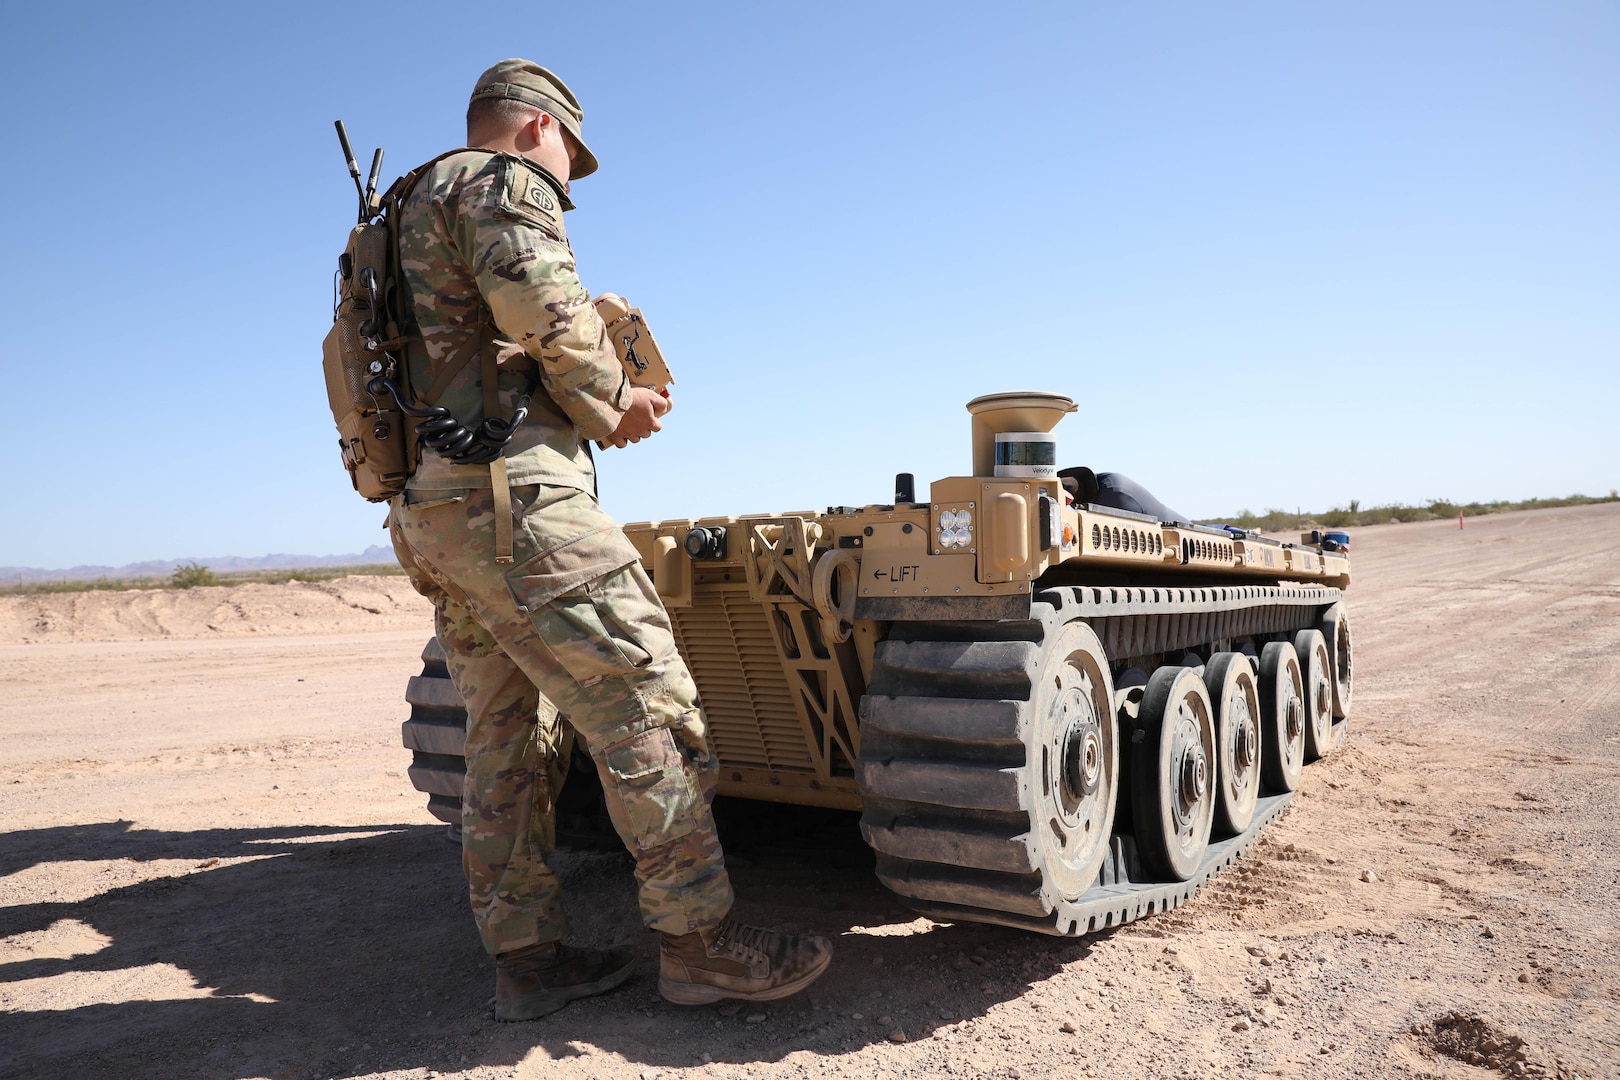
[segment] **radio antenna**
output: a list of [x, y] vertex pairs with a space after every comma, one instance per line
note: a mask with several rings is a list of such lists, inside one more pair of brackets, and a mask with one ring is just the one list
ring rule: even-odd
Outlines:
[[360, 178], [360, 171], [352, 150], [343, 121], [337, 119], [335, 126], [345, 158], [349, 173], [355, 184], [360, 203], [359, 220], [363, 224], [369, 216], [366, 212], [368, 208], [367, 197]]
[[375, 205], [375, 197], [384, 155], [383, 149], [379, 147], [375, 150], [364, 195], [364, 203], [368, 217], [372, 212]]

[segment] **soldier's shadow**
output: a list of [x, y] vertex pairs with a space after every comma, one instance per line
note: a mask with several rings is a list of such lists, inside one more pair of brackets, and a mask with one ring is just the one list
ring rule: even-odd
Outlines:
[[[721, 799], [715, 808], [742, 919], [763, 925], [816, 932], [834, 939], [834, 961], [826, 976], [800, 995], [765, 1005], [722, 1004], [682, 1010], [664, 1003], [656, 991], [656, 949], [647, 942], [645, 976], [622, 994], [594, 1000], [570, 1018], [577, 1006], [534, 1024], [515, 1025], [499, 1034], [516, 1046], [557, 1059], [609, 1053], [640, 1064], [667, 1068], [778, 1061], [798, 1051], [834, 1058], [901, 1037], [910, 1042], [927, 1038], [936, 1028], [982, 1017], [992, 1006], [1011, 1000], [1090, 952], [1087, 940], [1063, 940], [990, 925], [936, 924], [904, 908], [874, 877], [874, 857], [859, 834], [858, 815]], [[603, 899], [631, 897], [628, 873], [622, 887]], [[489, 1065], [512, 1055], [484, 1057]]]
[[[0, 1023], [0, 1076], [345, 1076], [400, 1069], [448, 1070], [610, 1054], [656, 1067], [777, 1060], [797, 1050], [842, 1055], [901, 1031], [914, 1040], [947, 1019], [968, 1019], [1084, 954], [1084, 946], [984, 926], [934, 927], [901, 908], [871, 875], [871, 859], [850, 816], [829, 815], [790, 831], [772, 826], [771, 816], [748, 812], [752, 827], [723, 826], [742, 918], [833, 936], [835, 965], [818, 984], [797, 997], [764, 1006], [679, 1008], [663, 1002], [656, 992], [656, 941], [640, 927], [628, 859], [621, 854], [559, 853], [575, 939], [594, 944], [628, 937], [642, 952], [638, 974], [624, 988], [528, 1024], [499, 1024], [491, 1018], [492, 970], [472, 927], [456, 854], [439, 826], [301, 827], [171, 833], [135, 830], [115, 823], [5, 834], [0, 865], [10, 870], [71, 860], [185, 860], [172, 875], [75, 899], [0, 907]], [[27, 951], [68, 919], [87, 925], [98, 943], [85, 949]], [[167, 1000], [149, 1000], [152, 971], [164, 969]]]
[[[477, 966], [467, 954], [465, 903], [448, 882], [454, 868], [441, 828], [414, 824], [357, 828], [325, 826], [183, 832], [142, 831], [117, 822], [4, 834], [0, 865], [46, 874], [71, 862], [105, 863], [116, 874], [124, 860], [154, 864], [163, 876], [86, 897], [0, 907], [0, 1002], [0, 1076], [259, 1076], [341, 1075], [345, 1059], [370, 1042], [404, 1037], [438, 1000], [423, 1004], [422, 987], [441, 997], [441, 983]], [[83, 947], [55, 948], [53, 939], [69, 919]], [[65, 884], [83, 879], [55, 870]]]

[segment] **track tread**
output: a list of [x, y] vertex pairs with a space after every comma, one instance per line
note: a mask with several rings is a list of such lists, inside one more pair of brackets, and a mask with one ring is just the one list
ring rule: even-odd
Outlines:
[[1213, 843], [1186, 882], [1142, 881], [1131, 837], [1118, 836], [1096, 884], [1076, 900], [1064, 900], [1043, 886], [1030, 833], [1043, 824], [1029, 819], [1035, 801], [1022, 785], [1033, 722], [1028, 715], [1040, 670], [1043, 642], [1069, 620], [1084, 619], [1094, 627], [1114, 661], [1172, 653], [1223, 638], [1288, 633], [1315, 622], [1316, 613], [1338, 600], [1338, 590], [1309, 586], [1236, 586], [1209, 588], [1068, 587], [1040, 591], [1032, 599], [1030, 620], [999, 624], [939, 622], [897, 625], [875, 651], [871, 681], [861, 707], [864, 738], [856, 771], [863, 798], [862, 834], [877, 854], [879, 879], [911, 906], [934, 917], [1000, 923], [1052, 934], [1085, 934], [1179, 905], [1241, 852], [1288, 801], [1287, 794], [1263, 797], [1247, 830]]
[[1198, 869], [1188, 881], [1171, 883], [1122, 880], [1095, 886], [1073, 903], [1064, 903], [1049, 915], [1034, 917], [988, 905], [954, 904], [950, 902], [909, 899], [908, 904], [922, 914], [947, 922], [969, 921], [1005, 925], [1051, 935], [1072, 936], [1106, 930], [1158, 912], [1171, 910], [1190, 900], [1209, 881], [1232, 864], [1247, 850], [1265, 826], [1281, 814], [1291, 800], [1292, 793], [1261, 797], [1252, 823], [1242, 834], [1210, 843]]
[[466, 732], [465, 723], [459, 720], [423, 719], [413, 718], [402, 722], [402, 743], [408, 749], [438, 755], [463, 757]]
[[999, 832], [947, 825], [933, 827], [897, 822], [888, 826], [862, 824], [862, 833], [870, 846], [880, 854], [915, 862], [926, 862], [1013, 874], [1030, 874], [1037, 870], [1036, 861], [1028, 842], [1023, 836], [1008, 836]]
[[856, 777], [863, 790], [885, 798], [958, 809], [1015, 812], [1023, 807], [1024, 794], [1018, 770], [973, 762], [914, 759], [870, 760], [864, 753], [856, 768]]
[[975, 699], [925, 696], [895, 696], [869, 693], [863, 697], [860, 708], [863, 738], [886, 735], [976, 746], [1020, 746], [1021, 722], [1020, 701]]

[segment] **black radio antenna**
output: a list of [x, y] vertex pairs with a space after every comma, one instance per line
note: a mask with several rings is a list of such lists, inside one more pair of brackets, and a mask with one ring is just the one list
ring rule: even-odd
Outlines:
[[379, 147], [375, 150], [363, 199], [368, 217], [375, 204], [375, 199], [379, 177], [384, 155], [383, 149]]
[[[360, 203], [359, 212], [359, 222], [364, 223], [368, 218], [368, 202], [360, 177], [360, 171], [352, 150], [343, 121], [337, 119], [335, 126], [345, 158], [349, 173], [355, 184]], [[380, 168], [380, 159], [376, 164]]]

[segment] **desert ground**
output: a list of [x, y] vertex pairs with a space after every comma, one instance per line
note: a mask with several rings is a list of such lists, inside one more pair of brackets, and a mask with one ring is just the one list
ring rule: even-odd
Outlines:
[[1249, 853], [1184, 908], [1082, 940], [1054, 939], [983, 925], [940, 925], [915, 917], [877, 884], [852, 819], [721, 818], [743, 918], [831, 936], [837, 953], [830, 974], [802, 996], [765, 1006], [672, 1007], [656, 995], [654, 939], [639, 926], [628, 862], [616, 852], [558, 854], [577, 941], [639, 943], [643, 968], [623, 989], [524, 1025], [492, 1020], [493, 975], [467, 914], [456, 853], [407, 781], [402, 690], [430, 630], [428, 609], [402, 579], [0, 598], [0, 1075], [38, 1077], [601, 1077], [1328, 1077], [1620, 1076], [1620, 505], [1613, 504], [1356, 530], [1353, 540], [1356, 699], [1344, 748], [1306, 771], [1301, 792]]

